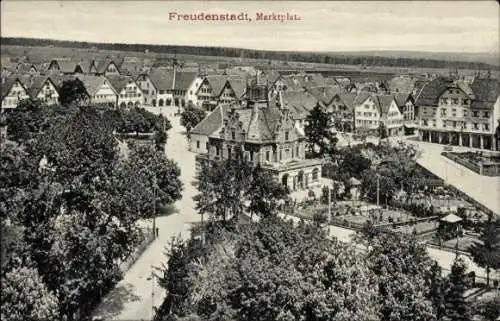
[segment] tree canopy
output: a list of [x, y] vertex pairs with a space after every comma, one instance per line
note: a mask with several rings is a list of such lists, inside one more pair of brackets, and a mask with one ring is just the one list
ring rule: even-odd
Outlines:
[[183, 111], [181, 114], [181, 118], [180, 121], [181, 125], [185, 127], [188, 132], [193, 128], [206, 117], [207, 113], [202, 109], [201, 108], [197, 108], [191, 104], [189, 104]]
[[[28, 139], [15, 134], [21, 145], [8, 144], [0, 156], [0, 208], [2, 232], [2, 279], [9, 273], [16, 273], [25, 267], [33, 270], [33, 280], [39, 276], [40, 290], [32, 289], [41, 293], [40, 300], [50, 301], [51, 311], [59, 316], [54, 319], [82, 320], [110, 287], [118, 281], [121, 275], [120, 263], [125, 260], [143, 238], [143, 233], [136, 224], [138, 219], [152, 216], [152, 203], [169, 204], [180, 198], [182, 187], [179, 168], [160, 151], [150, 147], [133, 148], [127, 156], [120, 149], [113, 125], [100, 109], [91, 107], [67, 107], [68, 112], [58, 113], [56, 108], [40, 111], [34, 107], [15, 111], [17, 117], [32, 122], [37, 126], [26, 126], [29, 130]], [[24, 300], [28, 310], [32, 304], [37, 304], [33, 298], [9, 295], [2, 288], [2, 311], [11, 305], [20, 306], [15, 300]], [[51, 320], [52, 316], [47, 314], [42, 320]], [[49, 303], [40, 301], [40, 309]], [[151, 193], [154, 186], [156, 193]]]
[[311, 110], [306, 119], [306, 124], [304, 130], [307, 142], [307, 146], [309, 153], [312, 157], [324, 156], [333, 151], [337, 142], [337, 139], [331, 130], [333, 127], [333, 122], [331, 113], [326, 112], [319, 103]]

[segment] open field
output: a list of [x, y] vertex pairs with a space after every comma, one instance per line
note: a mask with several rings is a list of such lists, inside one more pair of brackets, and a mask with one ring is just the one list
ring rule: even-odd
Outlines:
[[[301, 62], [289, 62], [285, 65], [283, 61], [235, 57], [209, 56], [147, 52], [87, 49], [47, 46], [43, 47], [33, 46], [24, 46], [2, 45], [0, 51], [2, 57], [29, 57], [30, 61], [34, 63], [47, 62], [54, 58], [69, 58], [78, 60], [81, 59], [85, 60], [98, 58], [113, 57], [133, 57], [152, 60], [173, 58], [174, 56], [182, 61], [194, 61], [200, 64], [218, 67], [219, 64], [223, 64], [229, 67], [239, 65], [250, 65], [264, 69], [268, 69], [279, 70], [280, 72], [287, 73], [297, 70], [308, 72], [319, 72], [331, 76], [343, 76], [355, 78], [354, 81], [360, 81], [368, 79], [389, 79], [398, 74], [420, 74], [433, 73], [447, 75], [454, 70], [439, 68], [416, 68], [368, 66], [337, 64], [311, 63]], [[457, 71], [462, 75], [471, 75], [475, 73], [475, 70], [461, 69]], [[491, 72], [493, 77], [500, 78], [500, 73], [498, 69]]]

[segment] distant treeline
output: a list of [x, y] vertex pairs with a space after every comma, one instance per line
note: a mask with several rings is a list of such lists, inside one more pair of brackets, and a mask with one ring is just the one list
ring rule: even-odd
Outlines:
[[209, 56], [234, 57], [273, 60], [278, 60], [288, 62], [297, 62], [318, 63], [352, 65], [358, 65], [370, 67], [380, 66], [395, 67], [412, 67], [435, 68], [460, 69], [483, 70], [497, 69], [497, 67], [489, 64], [478, 62], [446, 61], [447, 60], [410, 58], [398, 58], [378, 56], [358, 56], [327, 53], [273, 51], [220, 47], [181, 46], [173, 45], [129, 44], [119, 43], [100, 43], [44, 39], [9, 37], [1, 37], [1, 45], [32, 46], [49, 46], [91, 49], [144, 52], [147, 50], [150, 52], [168, 54], [179, 54]]

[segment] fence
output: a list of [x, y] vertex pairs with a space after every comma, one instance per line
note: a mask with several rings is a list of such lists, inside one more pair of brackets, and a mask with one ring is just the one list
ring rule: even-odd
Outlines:
[[447, 158], [483, 176], [500, 176], [500, 164], [491, 163], [493, 164], [482, 163], [476, 164], [465, 158], [461, 157], [449, 152], [442, 152], [441, 154]]

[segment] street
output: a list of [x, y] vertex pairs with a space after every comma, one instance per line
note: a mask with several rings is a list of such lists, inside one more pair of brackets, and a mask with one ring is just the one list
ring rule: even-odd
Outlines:
[[166, 292], [158, 286], [156, 280], [151, 275], [155, 267], [160, 267], [166, 260], [164, 249], [171, 239], [179, 235], [183, 238], [189, 237], [190, 224], [200, 220], [194, 209], [195, 204], [192, 198], [195, 194], [195, 189], [192, 184], [195, 174], [195, 163], [194, 154], [187, 150], [187, 142], [183, 133], [184, 129], [179, 123], [179, 117], [168, 117], [172, 124], [172, 128], [168, 133], [168, 139], [166, 147], [167, 157], [176, 161], [181, 170], [181, 179], [184, 185], [183, 198], [175, 203], [176, 213], [156, 219], [156, 225], [159, 229], [159, 237], [153, 241], [139, 258], [124, 275], [123, 279], [117, 285], [106, 297], [94, 313], [95, 316], [101, 316], [109, 320], [151, 320], [153, 315], [153, 306], [158, 307], [163, 301]]

